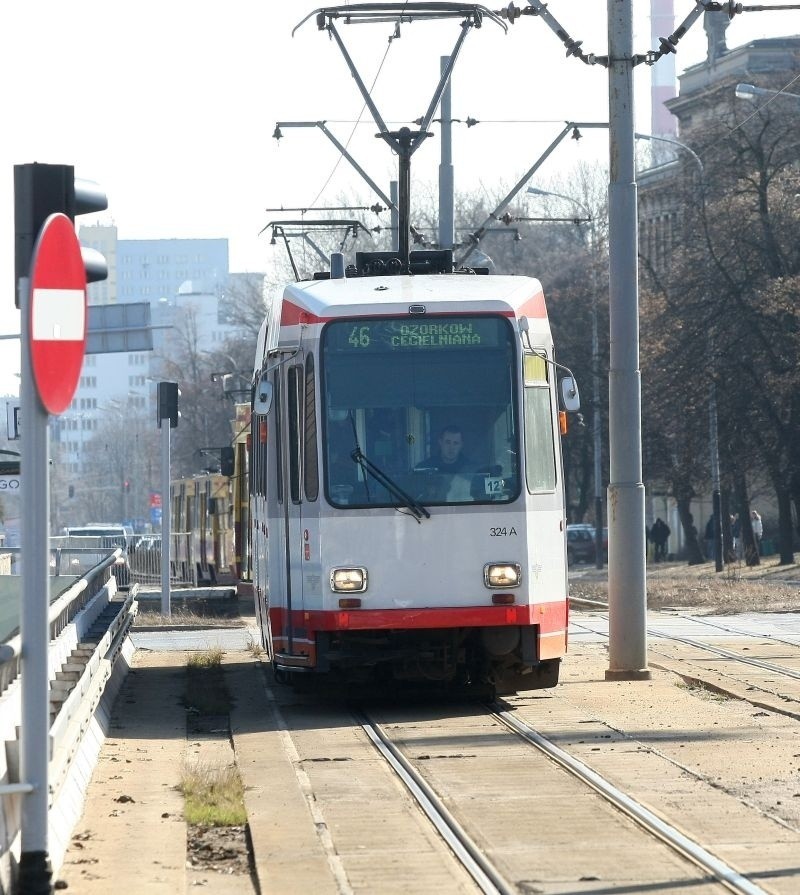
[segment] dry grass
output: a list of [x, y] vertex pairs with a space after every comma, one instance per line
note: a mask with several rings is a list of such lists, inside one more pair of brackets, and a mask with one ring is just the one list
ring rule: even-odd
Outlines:
[[222, 663], [224, 652], [220, 647], [214, 647], [204, 651], [194, 653], [187, 659], [187, 665], [189, 669], [207, 669], [220, 668]]
[[223, 615], [210, 611], [208, 607], [203, 605], [194, 606], [173, 606], [169, 616], [162, 615], [160, 609], [150, 608], [142, 608], [141, 602], [135, 623], [135, 627], [144, 628], [199, 626], [218, 627], [239, 627], [243, 624], [241, 617], [237, 615]]
[[223, 650], [219, 648], [213, 648], [208, 650], [192, 654], [187, 661], [186, 708], [199, 715], [206, 716], [228, 715], [230, 709], [230, 697], [225, 682], [222, 666]]
[[[748, 612], [800, 611], [800, 565], [779, 566], [774, 557], [764, 559], [759, 567], [751, 567], [735, 564], [728, 565], [722, 573], [716, 573], [712, 564], [693, 566], [679, 563], [649, 564], [647, 570], [647, 591], [648, 607], [654, 609], [677, 607], [713, 614], [728, 614]], [[577, 575], [570, 577], [570, 593], [572, 597], [597, 600], [608, 600], [607, 570], [579, 569]]]
[[265, 651], [259, 642], [254, 638], [252, 634], [248, 634], [248, 636], [246, 648], [255, 659], [259, 659], [263, 657], [265, 653]]
[[235, 766], [218, 767], [200, 763], [184, 768], [180, 788], [185, 800], [185, 818], [187, 823], [205, 826], [233, 826], [246, 824], [247, 818], [243, 797], [244, 793], [242, 781]]

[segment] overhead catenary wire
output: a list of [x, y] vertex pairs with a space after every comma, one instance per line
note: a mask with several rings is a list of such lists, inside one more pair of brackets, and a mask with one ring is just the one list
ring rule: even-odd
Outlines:
[[[369, 93], [371, 97], [382, 71], [393, 42], [397, 35], [396, 32], [388, 37], [387, 46], [369, 89]], [[333, 166], [332, 170], [310, 205], [314, 207], [330, 183], [344, 156], [340, 154]], [[363, 113], [367, 106], [367, 102], [364, 102], [356, 120], [344, 146], [347, 150], [355, 134], [356, 129], [362, 122]], [[403, 10], [409, 1], [406, 0]]]

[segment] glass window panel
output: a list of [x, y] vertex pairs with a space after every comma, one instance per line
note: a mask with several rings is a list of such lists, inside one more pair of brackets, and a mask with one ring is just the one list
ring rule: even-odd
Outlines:
[[468, 317], [390, 318], [329, 323], [324, 333], [321, 366], [325, 436], [325, 491], [330, 502], [340, 507], [401, 506], [409, 496], [425, 505], [477, 503], [514, 500], [519, 493], [518, 436], [515, 406], [515, 339], [506, 319], [489, 315]]
[[529, 492], [554, 491], [556, 479], [553, 431], [549, 389], [542, 387], [526, 387], [524, 391], [526, 477]]
[[537, 382], [548, 382], [547, 371], [547, 365], [544, 358], [534, 354], [526, 354], [524, 357], [524, 380], [526, 384]]
[[310, 501], [317, 501], [319, 488], [318, 473], [317, 434], [315, 392], [314, 359], [313, 355], [309, 353], [306, 360], [305, 379], [304, 428], [304, 484], [306, 499]]

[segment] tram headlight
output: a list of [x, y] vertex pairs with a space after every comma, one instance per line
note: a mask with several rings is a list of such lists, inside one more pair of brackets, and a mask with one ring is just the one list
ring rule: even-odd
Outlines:
[[330, 584], [331, 590], [337, 593], [362, 593], [367, 590], [368, 580], [368, 574], [366, 569], [362, 567], [354, 568], [336, 568], [331, 571], [330, 580]]
[[484, 582], [486, 587], [492, 589], [499, 588], [517, 587], [521, 582], [521, 565], [514, 563], [490, 563], [484, 566]]

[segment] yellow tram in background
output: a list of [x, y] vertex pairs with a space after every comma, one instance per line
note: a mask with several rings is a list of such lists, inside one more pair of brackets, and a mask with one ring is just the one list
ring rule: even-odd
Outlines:
[[171, 562], [177, 580], [198, 586], [237, 585], [237, 593], [252, 594], [250, 536], [248, 449], [250, 434], [250, 404], [238, 404], [232, 426], [231, 448], [223, 450], [220, 472], [207, 472], [171, 481], [170, 504], [172, 539]]

